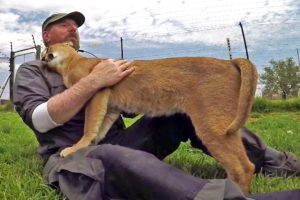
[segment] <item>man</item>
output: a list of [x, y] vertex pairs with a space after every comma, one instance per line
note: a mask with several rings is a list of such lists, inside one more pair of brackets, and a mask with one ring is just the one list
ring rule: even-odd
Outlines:
[[[40, 61], [25, 63], [18, 69], [14, 91], [14, 101], [17, 111], [28, 126], [33, 130], [40, 145], [38, 151], [46, 163], [43, 173], [49, 184], [59, 189], [70, 199], [153, 199], [157, 200], [196, 199], [250, 199], [241, 193], [238, 187], [229, 180], [204, 180], [194, 177], [166, 164], [160, 160], [176, 150], [181, 141], [191, 140], [191, 145], [208, 153], [200, 141], [196, 138], [192, 124], [186, 116], [179, 114], [169, 117], [159, 117], [151, 119], [142, 118], [125, 130], [123, 121], [120, 117], [100, 144], [83, 149], [65, 158], [59, 157], [59, 152], [64, 148], [77, 142], [83, 133], [84, 119], [84, 106], [88, 100], [97, 90], [114, 85], [132, 72], [132, 69], [128, 69], [128, 61], [121, 61], [107, 60], [98, 64], [90, 74], [68, 89], [64, 87], [62, 79], [59, 75], [51, 71]], [[266, 146], [255, 134], [244, 128], [242, 133], [245, 146], [250, 159], [255, 164], [257, 172], [262, 171], [273, 174], [290, 175], [299, 175], [299, 161], [293, 154], [279, 152]], [[78, 29], [84, 22], [86, 18], [79, 12], [72, 12], [67, 14], [63, 13], [53, 15], [47, 18], [42, 25], [43, 39], [46, 47], [52, 44], [68, 41], [72, 41], [77, 50], [80, 47]], [[251, 199], [295, 199], [300, 195], [300, 189], [282, 192], [265, 194], [252, 195]]]

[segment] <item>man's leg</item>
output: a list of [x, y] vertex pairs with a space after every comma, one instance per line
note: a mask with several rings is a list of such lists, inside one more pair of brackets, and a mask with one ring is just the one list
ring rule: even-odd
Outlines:
[[153, 155], [143, 151], [135, 150], [117, 145], [103, 144], [94, 149], [88, 153], [87, 157], [101, 160], [105, 169], [105, 186], [104, 184], [105, 193], [109, 198], [116, 199], [151, 199], [156, 200], [160, 199], [171, 200], [181, 199], [192, 200], [208, 181], [197, 178], [165, 163], [161, 161]]
[[182, 141], [186, 142], [189, 138], [189, 134], [194, 133], [194, 129], [189, 119], [184, 115], [180, 114], [176, 114], [169, 117], [159, 117], [151, 118], [143, 117], [137, 121], [130, 127], [123, 131], [110, 131], [106, 136], [100, 143], [101, 144], [109, 143], [110, 144], [116, 144], [134, 149], [142, 150], [151, 153], [160, 159], [164, 158], [176, 150]]
[[300, 176], [300, 160], [297, 156], [292, 153], [288, 152], [281, 152], [265, 145], [261, 139], [253, 132], [245, 128], [241, 130], [243, 142], [246, 148], [249, 159], [256, 164], [256, 172], [262, 171], [264, 173], [268, 175], [275, 176]]
[[[83, 151], [87, 158], [92, 159], [99, 160], [103, 163], [104, 171], [104, 180], [103, 193], [106, 198], [111, 199], [125, 199], [166, 200], [208, 200], [212, 199], [221, 200], [232, 200], [236, 199], [245, 200], [254, 200], [245, 196], [241, 191], [237, 185], [230, 180], [226, 179], [205, 180], [203, 179], [197, 178], [161, 161], [152, 154], [150, 154], [144, 151], [135, 150], [117, 145], [103, 144]], [[271, 200], [272, 198], [261, 197], [262, 200]], [[289, 200], [296, 200], [295, 198]]]
[[[124, 146], [149, 152], [162, 159], [176, 150], [182, 141], [184, 142], [190, 139], [192, 147], [201, 149], [205, 153], [209, 155], [207, 148], [202, 143], [196, 135], [190, 119], [185, 114], [176, 114], [169, 117], [157, 117], [152, 119], [143, 117], [130, 127], [121, 133], [117, 132], [109, 133], [105, 139], [100, 143], [105, 143], [118, 144]], [[295, 175], [300, 176], [300, 159], [291, 153], [280, 152], [265, 145], [264, 143], [256, 134], [245, 128], [241, 128], [242, 139], [246, 149], [248, 157], [252, 161], [256, 168], [256, 173], [261, 171], [275, 175]]]
[[51, 156], [44, 169], [44, 175], [50, 184], [55, 184], [67, 198], [71, 200], [78, 199], [82, 200], [119, 199], [136, 199], [155, 200], [160, 199], [171, 200], [201, 200], [212, 199], [221, 200], [238, 199], [251, 200], [255, 199], [264, 200], [274, 200], [274, 197], [280, 197], [283, 199], [298, 200], [299, 190], [279, 192], [278, 193], [260, 194], [246, 196], [242, 193], [237, 185], [228, 179], [206, 180], [194, 177], [163, 162], [151, 154], [143, 151], [135, 150], [117, 145], [103, 144], [104, 145], [93, 146], [82, 149], [75, 153], [65, 158], [59, 157], [59, 154]]
[[281, 199], [298, 200], [300, 190], [294, 190], [264, 194], [244, 195], [236, 184], [227, 179], [206, 180], [194, 177], [161, 161], [152, 155], [143, 151], [135, 150], [117, 145], [111, 145], [105, 144], [97, 147], [90, 151], [86, 156], [92, 159], [97, 159], [101, 160], [105, 169], [105, 177], [104, 194], [110, 198], [117, 199], [122, 199], [169, 200], [182, 200], [186, 199], [201, 200], [209, 200], [213, 199], [220, 200], [272, 200]]
[[229, 195], [223, 191], [230, 189], [230, 194], [239, 197], [244, 197], [239, 188], [230, 181], [220, 180], [205, 180], [197, 178], [173, 167], [161, 161], [153, 155], [143, 151], [135, 150], [117, 145], [103, 144], [104, 145], [93, 146], [82, 149], [71, 155], [65, 158], [61, 158], [59, 154], [51, 156], [44, 169], [44, 175], [49, 183], [58, 187], [61, 191], [68, 199], [73, 200], [78, 199], [82, 200], [117, 199], [136, 199], [155, 200], [160, 199], [171, 200], [178, 200], [207, 199], [204, 194], [214, 199], [223, 199]]
[[291, 190], [276, 192], [267, 193], [263, 194], [260, 194], [246, 195], [247, 197], [252, 198], [256, 200], [298, 200], [300, 196], [300, 189], [294, 189], [296, 190]]

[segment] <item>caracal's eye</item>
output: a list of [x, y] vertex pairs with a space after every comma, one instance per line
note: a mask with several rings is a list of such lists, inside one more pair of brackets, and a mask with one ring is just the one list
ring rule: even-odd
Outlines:
[[52, 60], [54, 57], [55, 56], [51, 53], [49, 53], [48, 56], [48, 60]]

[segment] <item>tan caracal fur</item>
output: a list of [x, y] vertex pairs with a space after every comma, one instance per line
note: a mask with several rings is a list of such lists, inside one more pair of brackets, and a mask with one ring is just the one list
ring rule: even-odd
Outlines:
[[[255, 67], [250, 61], [243, 59], [224, 60], [204, 57], [183, 57], [179, 58], [170, 58], [151, 60], [135, 60], [129, 65], [136, 67], [132, 73], [114, 86], [101, 90], [91, 98], [86, 108], [84, 134], [80, 141], [62, 151], [61, 156], [65, 156], [91, 144], [95, 140], [101, 140], [122, 111], [129, 113], [143, 114], [152, 117], [156, 116], [169, 115], [176, 113], [185, 113], [190, 117], [197, 135], [205, 145], [214, 158], [219, 161], [226, 171], [229, 177], [238, 184], [245, 193], [249, 191], [254, 170], [254, 165], [249, 161], [244, 148], [239, 131], [249, 117], [255, 93], [257, 80], [257, 72]], [[56, 44], [49, 47], [46, 52], [44, 58], [49, 68], [62, 75], [66, 87], [70, 87], [82, 78], [88, 75], [96, 64], [104, 59], [82, 57], [69, 44]]]

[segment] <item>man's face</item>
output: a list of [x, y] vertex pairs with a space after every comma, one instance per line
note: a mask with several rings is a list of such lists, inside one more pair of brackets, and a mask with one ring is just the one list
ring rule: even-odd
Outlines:
[[78, 27], [75, 21], [71, 19], [64, 19], [49, 25], [49, 27], [43, 33], [43, 39], [46, 46], [48, 46], [56, 43], [60, 43], [67, 42], [69, 41], [73, 43], [75, 49], [79, 50], [79, 43], [80, 39], [79, 38]]

